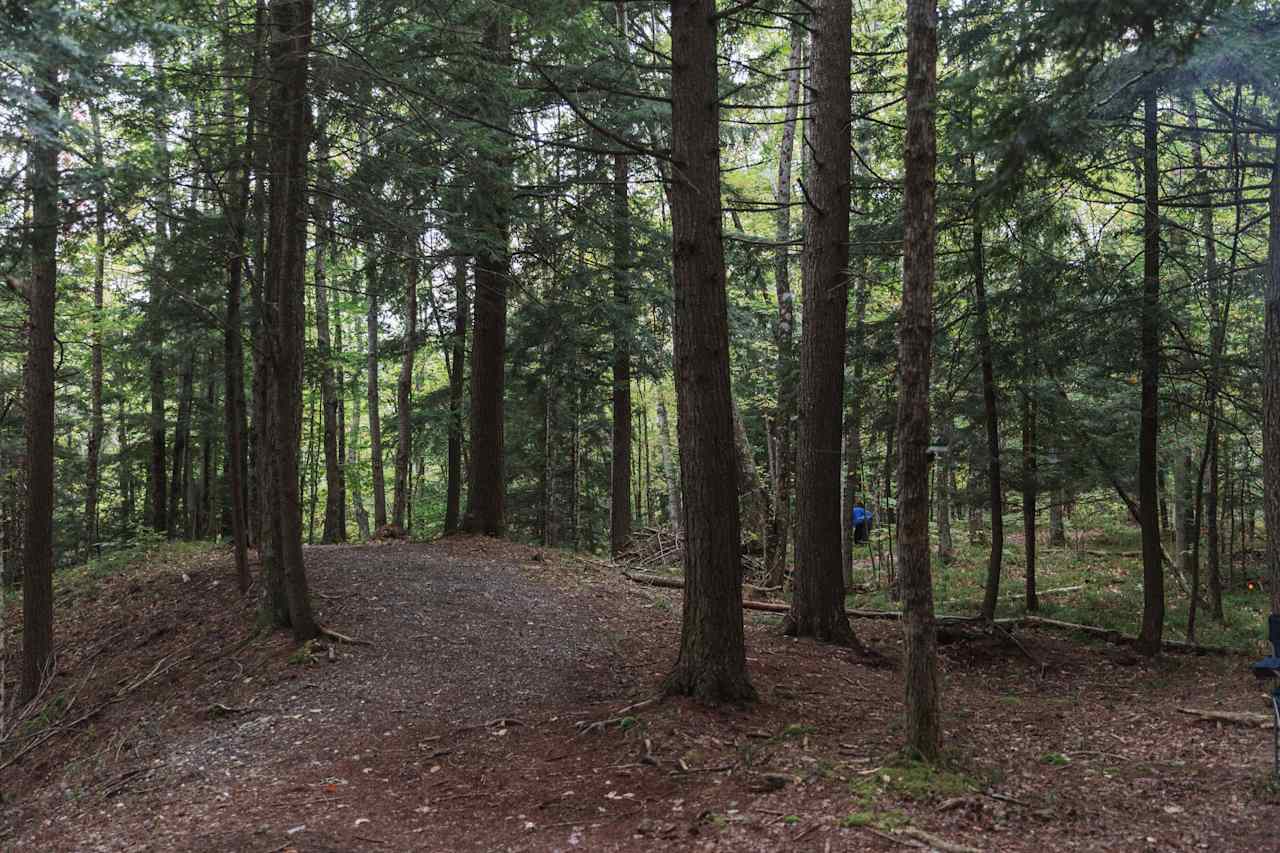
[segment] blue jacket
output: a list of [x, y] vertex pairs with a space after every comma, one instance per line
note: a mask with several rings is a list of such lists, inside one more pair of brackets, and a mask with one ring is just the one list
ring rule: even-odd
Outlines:
[[854, 526], [866, 523], [874, 516], [863, 507], [855, 506], [852, 512], [852, 521]]

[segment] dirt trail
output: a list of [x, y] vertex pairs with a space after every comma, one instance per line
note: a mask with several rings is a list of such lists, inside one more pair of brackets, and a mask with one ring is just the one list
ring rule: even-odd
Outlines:
[[[952, 772], [920, 781], [894, 761], [901, 712], [899, 675], [842, 651], [781, 638], [771, 616], [748, 615], [749, 664], [761, 700], [750, 709], [709, 710], [676, 700], [642, 711], [600, 733], [581, 734], [576, 723], [602, 719], [652, 691], [673, 657], [678, 627], [678, 592], [637, 587], [586, 563], [499, 541], [456, 539], [430, 544], [309, 548], [306, 556], [322, 622], [373, 645], [315, 646], [309, 659], [280, 634], [250, 642], [253, 614], [233, 593], [226, 556], [107, 580], [60, 628], [68, 670], [98, 673], [78, 699], [86, 707], [161, 660], [183, 662], [0, 776], [8, 795], [0, 817], [0, 845], [9, 850], [594, 850], [891, 850], [912, 844], [894, 831], [909, 825], [955, 842], [992, 850], [1264, 849], [1280, 811], [1263, 785], [1270, 733], [1197, 724], [1176, 714], [1176, 704], [1251, 708], [1257, 697], [1235, 660], [1177, 658], [1148, 669], [1111, 652], [1040, 634], [1022, 637], [1044, 667], [1032, 666], [1019, 650], [979, 639], [942, 648]], [[859, 634], [893, 659], [898, 641], [895, 625], [858, 623]]]

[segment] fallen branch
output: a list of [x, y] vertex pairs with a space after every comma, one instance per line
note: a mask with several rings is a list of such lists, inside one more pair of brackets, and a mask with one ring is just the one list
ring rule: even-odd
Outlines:
[[[685, 585], [683, 579], [661, 575], [624, 571], [623, 576], [636, 583], [663, 588], [676, 589], [683, 589]], [[790, 604], [782, 602], [756, 601], [744, 599], [741, 606], [745, 609], [782, 614], [790, 613]], [[849, 618], [896, 620], [901, 618], [900, 612], [890, 611], [852, 609], [845, 612]], [[942, 615], [935, 618], [939, 621], [967, 622], [977, 621], [980, 617], [971, 617]]]
[[659, 704], [663, 699], [662, 694], [626, 706], [618, 710], [609, 718], [592, 722], [588, 721], [580, 721], [575, 724], [580, 730], [579, 734], [585, 734], [589, 732], [601, 732], [613, 725], [620, 725], [636, 712]]
[[983, 853], [981, 849], [957, 843], [948, 841], [918, 828], [908, 826], [896, 831], [897, 834], [909, 837], [922, 842], [934, 849], [949, 853]]
[[[50, 725], [33, 738], [23, 747], [0, 763], [0, 771], [14, 764], [43, 743], [64, 732], [72, 730], [102, 713], [110, 705], [121, 701], [144, 685], [167, 673], [179, 664], [190, 659], [191, 655], [187, 654], [172, 660], [173, 653], [160, 659], [148, 673], [116, 691], [112, 698], [102, 702], [69, 721], [65, 721], [65, 714], [69, 711], [78, 695], [78, 691], [66, 707], [63, 719], [54, 724]], [[92, 667], [81, 686], [87, 682], [93, 671]]]
[[[1100, 637], [1115, 645], [1130, 645], [1135, 643], [1137, 639], [1126, 636], [1117, 630], [1062, 621], [1039, 616], [1025, 615], [1019, 620], [1023, 623], [1080, 632]], [[1164, 640], [1162, 644], [1165, 651], [1207, 655], [1241, 655], [1241, 650], [1224, 647], [1202, 645], [1173, 640]]]
[[371, 647], [375, 645], [373, 642], [345, 635], [335, 630], [321, 626], [319, 629], [319, 634], [324, 637], [340, 642], [355, 645], [369, 646]]
[[1259, 728], [1274, 728], [1275, 724], [1274, 716], [1270, 714], [1247, 712], [1222, 711], [1207, 709], [1200, 709], [1185, 707], [1175, 709], [1181, 713], [1192, 715], [1206, 721], [1223, 722]]

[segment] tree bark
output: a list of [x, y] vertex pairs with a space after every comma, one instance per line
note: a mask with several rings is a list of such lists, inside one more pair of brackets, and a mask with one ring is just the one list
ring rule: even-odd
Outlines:
[[[613, 156], [612, 214], [612, 240], [613, 310], [611, 318], [613, 346], [612, 368], [610, 553], [616, 557], [630, 545], [634, 507], [631, 502], [633, 425], [632, 421], [631, 356], [635, 323], [631, 297], [631, 272], [634, 265], [629, 199], [629, 159], [626, 154], [618, 153]], [[626, 4], [620, 0], [615, 5], [617, 32], [617, 61], [624, 64], [629, 61]]]
[[981, 362], [983, 404], [988, 450], [988, 464], [987, 481], [989, 498], [991, 538], [982, 614], [986, 620], [994, 619], [1001, 577], [1004, 540], [999, 420], [994, 374], [989, 303], [987, 299], [985, 279], [984, 237], [981, 219], [981, 209], [977, 197], [977, 178], [975, 160], [970, 156], [971, 179], [975, 194], [972, 209], [974, 223], [972, 254], [975, 299], [976, 331]]
[[[348, 470], [357, 471], [359, 464], [359, 438], [361, 430], [361, 398], [356, 377], [352, 377], [352, 405], [353, 409], [350, 438], [347, 443], [347, 453], [346, 462]], [[369, 515], [363, 501], [360, 476], [354, 476], [350, 483], [350, 493], [358, 530], [361, 540], [368, 540], [371, 534]]]
[[312, 613], [303, 558], [299, 455], [302, 406], [302, 358], [307, 220], [307, 159], [309, 138], [308, 57], [311, 44], [313, 8], [311, 0], [271, 0], [272, 35], [270, 43], [272, 76], [276, 83], [272, 96], [270, 223], [267, 275], [272, 298], [272, 350], [275, 379], [275, 426], [278, 452], [275, 467], [280, 545], [280, 572], [284, 581], [291, 626], [295, 639], [300, 642], [316, 637], [319, 629]]
[[663, 687], [667, 693], [693, 696], [711, 702], [748, 700], [756, 695], [747, 676], [742, 614], [740, 538], [729, 369], [727, 302], [721, 226], [715, 0], [673, 0], [671, 8], [672, 74], [672, 163], [670, 193], [672, 208], [674, 289], [674, 340], [681, 488], [686, 508], [685, 588], [679, 656]]
[[455, 260], [454, 286], [455, 292], [455, 308], [450, 369], [450, 415], [447, 457], [446, 511], [444, 525], [445, 535], [455, 533], [459, 530], [461, 500], [462, 468], [462, 452], [465, 433], [463, 405], [465, 387], [466, 347], [467, 329], [469, 322], [469, 305], [467, 289], [467, 269], [469, 258], [459, 255]]
[[316, 246], [314, 256], [314, 298], [318, 354], [321, 365], [320, 370], [326, 493], [321, 542], [327, 544], [346, 542], [346, 531], [342, 521], [342, 509], [345, 503], [345, 477], [339, 450], [340, 426], [338, 422], [339, 397], [335, 380], [334, 356], [332, 349], [326, 262], [332, 239], [330, 224], [332, 214], [331, 171], [328, 162], [329, 151], [326, 123], [322, 118], [317, 129], [318, 152], [317, 189], [313, 202], [315, 214]]
[[166, 477], [166, 441], [164, 361], [164, 306], [162, 296], [165, 274], [165, 257], [167, 250], [167, 222], [169, 214], [169, 157], [161, 116], [157, 115], [154, 142], [160, 163], [159, 174], [160, 185], [157, 196], [146, 321], [148, 344], [148, 368], [150, 391], [150, 456], [148, 500], [150, 521], [153, 530], [160, 533], [168, 532], [168, 499]]
[[168, 538], [176, 538], [184, 533], [186, 527], [185, 516], [192, 510], [185, 499], [188, 474], [190, 435], [194, 387], [194, 365], [196, 353], [193, 347], [188, 353], [181, 370], [179, 384], [179, 405], [174, 433], [171, 481], [169, 493]]
[[1265, 555], [1272, 614], [1280, 614], [1280, 130], [1273, 135], [1274, 146], [1269, 198], [1269, 247], [1267, 263], [1268, 274], [1264, 298], [1265, 324], [1263, 351], [1264, 373], [1263, 396], [1263, 429], [1264, 517], [1267, 534]]
[[675, 531], [677, 540], [681, 540], [681, 532], [683, 528], [683, 513], [681, 496], [670, 432], [669, 418], [664, 396], [659, 392], [656, 407], [659, 435], [659, 447], [662, 466], [668, 493], [668, 518]]
[[[1139, 442], [1139, 507], [1141, 518], [1143, 566], [1143, 606], [1142, 627], [1135, 645], [1140, 653], [1153, 656], [1161, 652], [1165, 606], [1164, 583], [1158, 511], [1157, 468], [1158, 464], [1160, 339], [1160, 232], [1159, 217], [1157, 91], [1150, 85], [1144, 96], [1144, 139], [1143, 178], [1145, 202], [1143, 220], [1144, 242], [1144, 264], [1141, 321], [1141, 422]], [[1155, 35], [1154, 22], [1149, 18], [1144, 25], [1144, 37], [1150, 41]]]
[[412, 422], [411, 401], [412, 381], [416, 348], [418, 301], [417, 292], [420, 273], [420, 259], [418, 255], [418, 234], [410, 237], [410, 246], [406, 286], [404, 347], [397, 387], [397, 443], [395, 465], [392, 523], [400, 531], [406, 531], [408, 527], [407, 511], [409, 496], [412, 450]]
[[928, 528], [928, 496], [929, 394], [932, 327], [932, 306], [936, 237], [936, 144], [935, 113], [937, 40], [937, 21], [935, 0], [907, 0], [907, 124], [904, 187], [904, 244], [903, 297], [899, 330], [899, 376], [898, 563], [903, 599], [904, 663], [906, 690], [906, 743], [908, 752], [932, 763], [940, 757], [942, 733], [936, 657], [936, 639]]
[[[475, 221], [472, 226], [482, 235], [475, 257], [474, 327], [472, 352], [470, 432], [471, 461], [467, 505], [462, 527], [466, 532], [500, 537], [505, 529], [505, 417], [504, 394], [507, 312], [507, 291], [510, 277], [509, 224], [512, 188], [511, 157], [506, 137], [495, 131], [496, 154], [477, 166]], [[479, 113], [496, 129], [506, 128], [511, 120], [508, 80], [512, 70], [510, 22], [502, 11], [497, 9], [485, 32], [482, 48], [501, 79], [477, 96]]]
[[984, 539], [984, 519], [982, 509], [984, 491], [982, 487], [983, 474], [978, 441], [972, 439], [969, 443], [969, 453], [967, 463], [965, 500], [967, 505], [967, 537], [969, 545], [979, 545]]
[[1191, 544], [1198, 536], [1194, 493], [1195, 467], [1189, 445], [1183, 445], [1175, 465], [1175, 484], [1178, 500], [1176, 531], [1177, 569], [1184, 576], [1189, 577], [1189, 597], [1186, 642], [1195, 643], [1200, 590], [1200, 574], [1197, 550]]
[[741, 523], [744, 529], [745, 543], [751, 551], [758, 547], [762, 549], [769, 517], [768, 498], [761, 481], [753, 450], [737, 402], [731, 399], [734, 430], [734, 443], [738, 468], [739, 499]]
[[935, 487], [936, 498], [934, 504], [938, 534], [938, 557], [940, 562], [945, 564], [951, 560], [954, 554], [954, 547], [951, 522], [954, 478], [953, 477], [952, 429], [950, 414], [944, 414], [942, 418], [943, 422], [943, 439], [947, 449], [937, 456]]
[[852, 586], [853, 580], [852, 572], [854, 548], [854, 532], [852, 522], [852, 513], [855, 502], [865, 498], [862, 478], [863, 456], [862, 430], [863, 424], [863, 384], [865, 368], [865, 321], [868, 293], [868, 286], [864, 277], [858, 277], [855, 293], [855, 326], [853, 340], [853, 350], [848, 360], [852, 362], [853, 386], [845, 431], [845, 454], [846, 474], [841, 526], [843, 535], [843, 567], [846, 586]]
[[60, 107], [59, 68], [50, 60], [41, 57], [34, 70], [35, 114], [31, 120], [27, 182], [32, 204], [29, 246], [32, 272], [28, 308], [28, 348], [24, 376], [25, 438], [27, 471], [26, 506], [24, 529], [22, 664], [18, 703], [32, 700], [53, 671], [53, 547], [55, 395], [55, 319], [57, 264], [57, 241], [60, 225], [58, 160], [60, 153], [60, 133], [56, 128]]
[[1036, 447], [1036, 434], [1038, 407], [1032, 391], [1024, 391], [1022, 435], [1022, 502], [1025, 572], [1025, 609], [1029, 612], [1038, 611], [1038, 600], [1036, 591], [1037, 529], [1036, 513], [1038, 498]]
[[814, 33], [810, 92], [815, 107], [806, 126], [806, 148], [812, 153], [805, 194], [808, 203], [802, 275], [803, 296], [798, 413], [796, 569], [791, 611], [784, 623], [784, 633], [848, 645], [858, 642], [844, 612], [844, 585], [841, 540], [840, 450], [842, 442], [844, 371], [847, 328], [851, 138], [850, 42], [852, 13], [850, 0], [822, 0], [809, 21]]
[[94, 184], [94, 268], [93, 291], [94, 310], [91, 331], [91, 420], [86, 459], [86, 487], [84, 525], [85, 543], [91, 550], [99, 540], [100, 453], [105, 427], [103, 411], [103, 321], [106, 245], [106, 202], [103, 180], [104, 158], [99, 109], [96, 101], [91, 99], [89, 105], [92, 131], [93, 163], [98, 176]]
[[1050, 508], [1050, 516], [1049, 547], [1065, 547], [1067, 543], [1066, 539], [1065, 516], [1066, 492], [1065, 487], [1060, 483], [1053, 490]]
[[381, 424], [379, 376], [379, 363], [378, 278], [374, 261], [369, 257], [366, 262], [368, 295], [366, 316], [368, 345], [367, 360], [367, 382], [366, 387], [369, 421], [371, 468], [371, 487], [374, 503], [374, 528], [379, 529], [386, 525], [387, 519]]
[[774, 449], [771, 458], [772, 499], [765, 541], [766, 583], [770, 586], [780, 586], [786, 566], [795, 458], [794, 443], [797, 366], [794, 348], [794, 297], [790, 282], [790, 261], [792, 174], [795, 136], [801, 96], [801, 75], [804, 58], [805, 29], [797, 20], [791, 26], [786, 108], [784, 112], [775, 197], [778, 206], [775, 215], [775, 237], [778, 244], [774, 258], [774, 277], [778, 314], [775, 330], [777, 357], [775, 372], [777, 410], [772, 425]]
[[[227, 454], [226, 459], [226, 480], [229, 493], [232, 543], [238, 589], [244, 595], [251, 585], [247, 551], [248, 537], [246, 415], [242, 315], [243, 283], [247, 231], [246, 222], [250, 184], [250, 163], [256, 143], [257, 114], [262, 60], [260, 47], [263, 24], [262, 10], [259, 4], [255, 18], [255, 34], [251, 73], [248, 88], [245, 141], [242, 151], [237, 152], [235, 130], [228, 131], [227, 155], [230, 166], [227, 195], [227, 286], [225, 324], [223, 343], [225, 384], [224, 409]], [[233, 67], [231, 41], [229, 36], [225, 52], [228, 77]], [[234, 113], [231, 91], [228, 87], [223, 111], [228, 117]]]
[[[613, 192], [613, 319], [612, 412], [610, 544], [611, 555], [617, 556], [629, 546], [632, 535], [631, 475], [632, 449], [631, 346], [633, 319], [630, 290], [630, 272], [633, 262], [632, 256], [628, 192], [628, 157], [617, 153], [614, 157]], [[623, 24], [623, 7], [619, 6], [619, 26]]]

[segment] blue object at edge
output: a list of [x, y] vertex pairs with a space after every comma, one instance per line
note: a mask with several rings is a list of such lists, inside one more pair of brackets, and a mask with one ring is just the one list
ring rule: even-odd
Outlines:
[[1280, 614], [1271, 614], [1268, 619], [1269, 639], [1273, 647], [1273, 655], [1254, 663], [1251, 667], [1259, 677], [1274, 676], [1273, 670], [1280, 670]]

